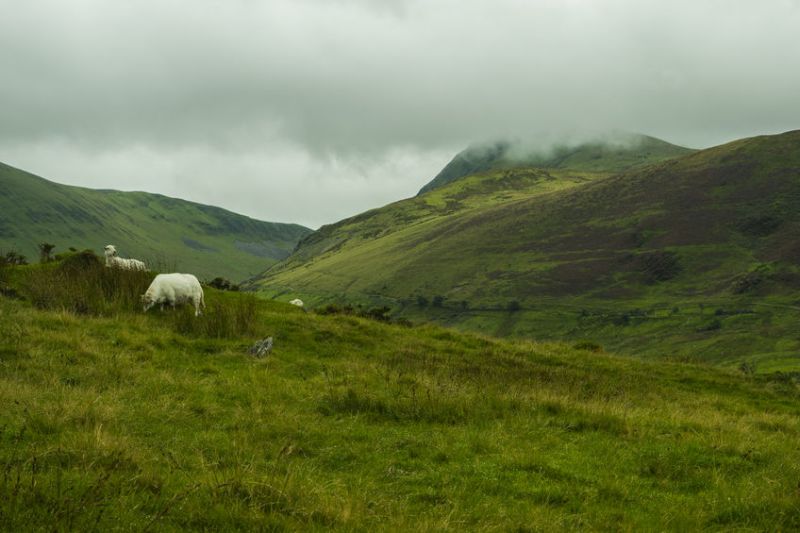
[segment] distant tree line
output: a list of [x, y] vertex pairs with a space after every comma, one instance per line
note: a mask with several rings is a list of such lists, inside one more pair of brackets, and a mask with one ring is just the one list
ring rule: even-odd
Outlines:
[[240, 286], [222, 277], [217, 277], [206, 284], [219, 290], [230, 291], [240, 291]]

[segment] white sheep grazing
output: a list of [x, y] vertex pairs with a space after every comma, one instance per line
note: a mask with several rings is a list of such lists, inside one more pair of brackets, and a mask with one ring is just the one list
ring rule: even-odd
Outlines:
[[136, 259], [125, 259], [117, 256], [117, 251], [114, 245], [107, 245], [104, 249], [104, 253], [107, 267], [113, 267], [128, 270], [135, 270], [146, 271], [147, 269], [145, 263]]
[[203, 290], [197, 278], [193, 274], [171, 273], [157, 275], [141, 298], [145, 312], [149, 310], [153, 305], [160, 304], [163, 310], [164, 304], [170, 304], [173, 308], [178, 304], [190, 303], [194, 305], [196, 317], [201, 314], [200, 307], [205, 307]]
[[288, 302], [291, 304], [300, 307], [304, 307], [304, 304], [302, 300], [298, 299], [294, 299]]

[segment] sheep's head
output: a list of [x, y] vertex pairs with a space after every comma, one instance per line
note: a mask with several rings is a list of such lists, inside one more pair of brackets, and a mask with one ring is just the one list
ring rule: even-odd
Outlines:
[[110, 245], [105, 246], [104, 251], [105, 255], [108, 257], [116, 256], [117, 255], [117, 251], [114, 245], [108, 244]]
[[140, 298], [143, 306], [143, 311], [146, 312], [155, 304], [155, 301], [147, 294], [142, 294]]

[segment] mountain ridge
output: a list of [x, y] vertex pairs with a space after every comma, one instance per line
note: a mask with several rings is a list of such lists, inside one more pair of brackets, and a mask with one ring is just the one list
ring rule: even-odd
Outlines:
[[299, 239], [312, 231], [299, 225], [260, 221], [225, 209], [154, 193], [97, 189], [60, 184], [0, 162], [0, 249], [11, 250], [33, 257], [38, 254], [37, 244], [44, 241], [56, 244], [56, 252], [72, 247], [100, 250], [106, 244], [116, 244], [121, 254], [140, 257], [166, 268], [191, 270], [205, 277], [224, 276], [238, 281], [252, 275], [272, 263], [289, 255]]
[[800, 307], [800, 130], [777, 135], [748, 138], [665, 161], [613, 173], [533, 168], [500, 169], [465, 177], [425, 194], [347, 219], [305, 239], [294, 254], [249, 284], [272, 298], [291, 292], [313, 303], [344, 302], [391, 306], [398, 315], [417, 320], [430, 320], [493, 335], [562, 339], [594, 338], [616, 349], [650, 355], [680, 354], [722, 364], [762, 357], [764, 367], [800, 369], [794, 354], [800, 349], [789, 314], [771, 310]]

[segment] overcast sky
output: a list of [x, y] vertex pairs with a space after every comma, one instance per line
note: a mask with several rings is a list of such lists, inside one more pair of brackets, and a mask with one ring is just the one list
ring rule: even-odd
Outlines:
[[412, 195], [467, 144], [500, 137], [536, 138], [587, 131], [622, 130], [650, 134], [687, 147], [705, 147], [742, 137], [800, 128], [800, 0], [541, 0], [0, 0], [0, 160], [58, 182], [98, 188], [145, 190], [219, 206], [263, 220], [300, 223], [313, 228]]

